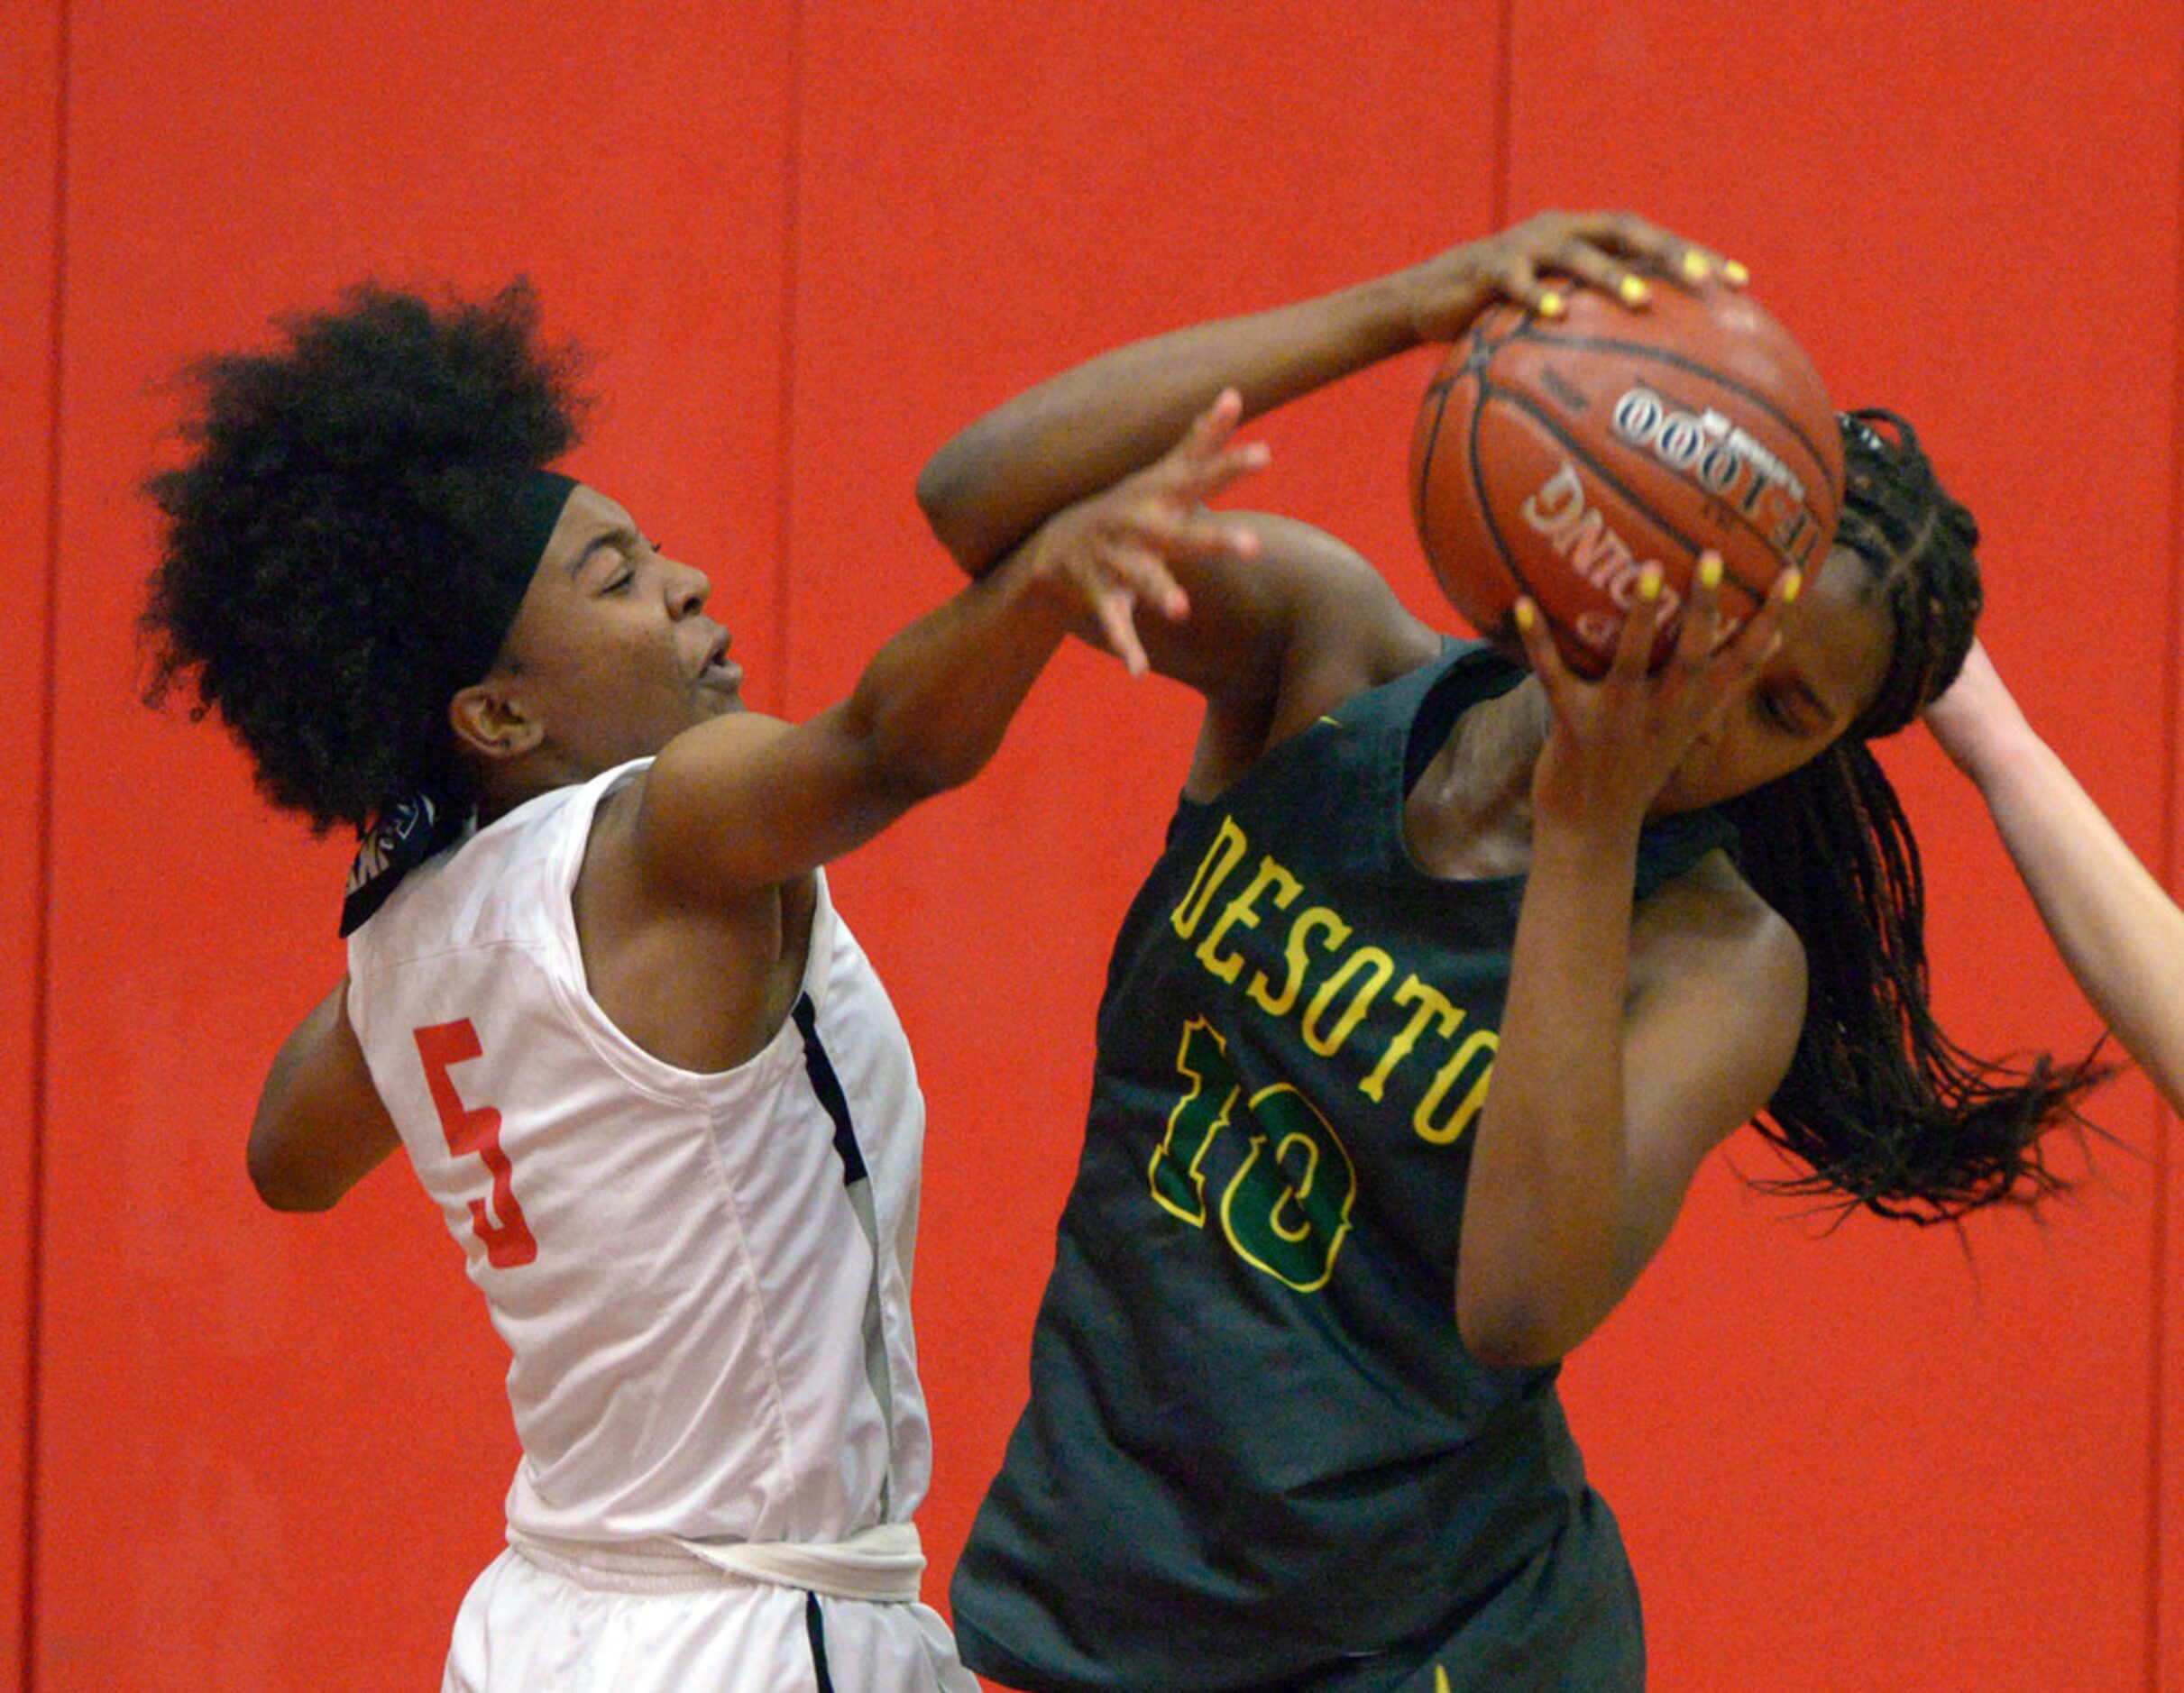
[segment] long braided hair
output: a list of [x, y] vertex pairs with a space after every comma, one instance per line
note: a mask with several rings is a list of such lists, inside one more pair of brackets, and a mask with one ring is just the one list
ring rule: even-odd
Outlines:
[[1886, 1216], [1933, 1223], [1996, 1203], [2032, 1203], [2066, 1185], [2046, 1160], [2043, 1134], [2059, 1124], [2078, 1125], [2076, 1103], [2106, 1072], [2089, 1059], [2061, 1065], [2042, 1054], [2023, 1068], [1980, 1059], [1950, 1039], [1932, 1015], [1923, 933], [1923, 883], [1917, 845], [1892, 785], [1866, 743], [1904, 728], [1953, 681], [1969, 647], [1981, 603], [1974, 517], [1941, 487], [1911, 426], [1890, 412], [1861, 411], [1842, 416], [1847, 488], [1837, 540], [1858, 554], [1871, 575], [1867, 597], [1887, 611], [1895, 632], [1888, 667], [1877, 693], [1842, 738], [1803, 767], [1723, 805], [1739, 832], [1739, 862], [1753, 888], [1797, 930], [1808, 956], [1808, 1004], [1795, 1058], [1757, 1126], [1812, 1173], [1769, 1185], [1793, 1192], [1831, 1192]]

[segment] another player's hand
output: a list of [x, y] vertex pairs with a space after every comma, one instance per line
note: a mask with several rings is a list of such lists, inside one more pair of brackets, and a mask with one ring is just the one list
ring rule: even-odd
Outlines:
[[1485, 239], [1460, 246], [1398, 276], [1409, 293], [1410, 320], [1422, 342], [1454, 340], [1479, 312], [1500, 299], [1549, 318], [1560, 315], [1572, 284], [1604, 291], [1631, 309], [1643, 309], [1659, 283], [1688, 287], [1716, 279], [1740, 287], [1746, 279], [1745, 268], [1722, 254], [1627, 213], [1547, 211]]
[[1634, 829], [1676, 769], [1756, 679], [1780, 643], [1780, 620], [1802, 584], [1796, 571], [1780, 572], [1758, 612], [1726, 638], [1720, 606], [1721, 562], [1710, 554], [1695, 573], [1675, 645], [1657, 670], [1647, 672], [1661, 613], [1658, 565], [1647, 565], [1637, 603], [1626, 617], [1609, 669], [1591, 682], [1569, 670], [1534, 601], [1519, 599], [1517, 619], [1528, 659], [1545, 691], [1554, 722], [1534, 774], [1532, 796], [1537, 817]]
[[1188, 599], [1169, 566], [1224, 557], [1246, 558], [1257, 552], [1258, 538], [1251, 530], [1206, 510], [1204, 501], [1269, 462], [1264, 444], [1232, 442], [1243, 408], [1238, 392], [1227, 389], [1195, 419], [1178, 444], [1156, 462], [1052, 516], [1023, 545], [1020, 563], [1042, 589], [1063, 596], [1071, 618], [1087, 636], [1120, 658], [1133, 676], [1149, 668], [1134, 620], [1142, 605], [1172, 622], [1188, 616]]
[[2023, 745], [2034, 732], [1979, 642], [1973, 641], [1956, 682], [1924, 709], [1924, 719], [1935, 738], [1957, 765], [1977, 783], [1984, 781], [1985, 773], [2014, 745]]

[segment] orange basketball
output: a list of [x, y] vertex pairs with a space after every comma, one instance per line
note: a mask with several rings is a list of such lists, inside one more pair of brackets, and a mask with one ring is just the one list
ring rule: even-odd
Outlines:
[[1504, 304], [1486, 310], [1454, 346], [1424, 398], [1414, 438], [1410, 471], [1415, 518], [1427, 558], [1446, 596], [1480, 633], [1514, 648], [1513, 601], [1527, 593], [1538, 604], [1567, 662], [1586, 675], [1604, 670], [1647, 562], [1662, 565], [1662, 630], [1654, 658], [1665, 656], [1700, 553], [1711, 548], [1724, 559], [1721, 608], [1726, 620], [1750, 616], [1782, 568], [1816, 569], [1831, 545], [1842, 492], [1843, 456], [1836, 415], [1812, 363], [1789, 334], [1745, 292], [1711, 286], [1692, 290], [1660, 285], [1645, 310], [1631, 310], [1589, 288], [1569, 291], [1565, 315], [1548, 320]]

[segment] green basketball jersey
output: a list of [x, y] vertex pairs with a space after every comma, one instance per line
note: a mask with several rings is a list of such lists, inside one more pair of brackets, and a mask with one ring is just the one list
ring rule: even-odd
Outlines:
[[[1119, 936], [1103, 1001], [1089, 1129], [1032, 1343], [1031, 1399], [977, 1519], [950, 1591], [963, 1657], [993, 1679], [1029, 1689], [1614, 1689], [1641, 1685], [1643, 1655], [1636, 1593], [1613, 1517], [1587, 1484], [1547, 1369], [1490, 1369], [1465, 1353], [1455, 1327], [1454, 1278], [1471, 1141], [1492, 1071], [1523, 878], [1451, 883], [1419, 872], [1403, 844], [1404, 795], [1464, 709], [1513, 686], [1520, 673], [1481, 646], [1459, 646], [1410, 676], [1359, 698], [1277, 749], [1213, 804], [1184, 803]], [[1648, 826], [1639, 853], [1639, 896], [1730, 837], [1726, 823], [1701, 813]]]

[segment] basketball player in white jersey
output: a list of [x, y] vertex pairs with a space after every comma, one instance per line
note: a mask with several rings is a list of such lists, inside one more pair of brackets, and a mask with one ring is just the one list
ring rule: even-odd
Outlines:
[[983, 765], [1044, 662], [1074, 627], [1096, 632], [1140, 671], [1133, 611], [1185, 612], [1165, 562], [1253, 547], [1214, 518], [1174, 518], [1262, 459], [1227, 440], [1239, 407], [1228, 395], [1158, 465], [1055, 517], [1001, 568], [896, 636], [842, 702], [796, 726], [745, 711], [728, 630], [706, 617], [706, 577], [661, 554], [612, 499], [544, 469], [573, 441], [567, 360], [535, 345], [535, 304], [519, 286], [488, 302], [442, 306], [370, 288], [289, 329], [275, 352], [212, 361], [189, 462], [152, 484], [168, 527], [145, 619], [161, 647], [153, 698], [182, 684], [239, 735], [273, 801], [366, 835], [344, 911], [350, 969], [274, 1060], [249, 1138], [250, 1172], [271, 1205], [326, 1208], [400, 1144], [454, 1235], [512, 1357], [507, 1386], [524, 1453], [507, 1499], [509, 1548], [478, 1578], [457, 1619], [444, 1685], [454, 1689], [972, 1689], [944, 1624], [917, 1600], [923, 1562], [911, 1518], [928, 1485], [930, 1448], [907, 1304], [924, 1114], [904, 1035], [867, 959], [831, 905], [822, 865]]

